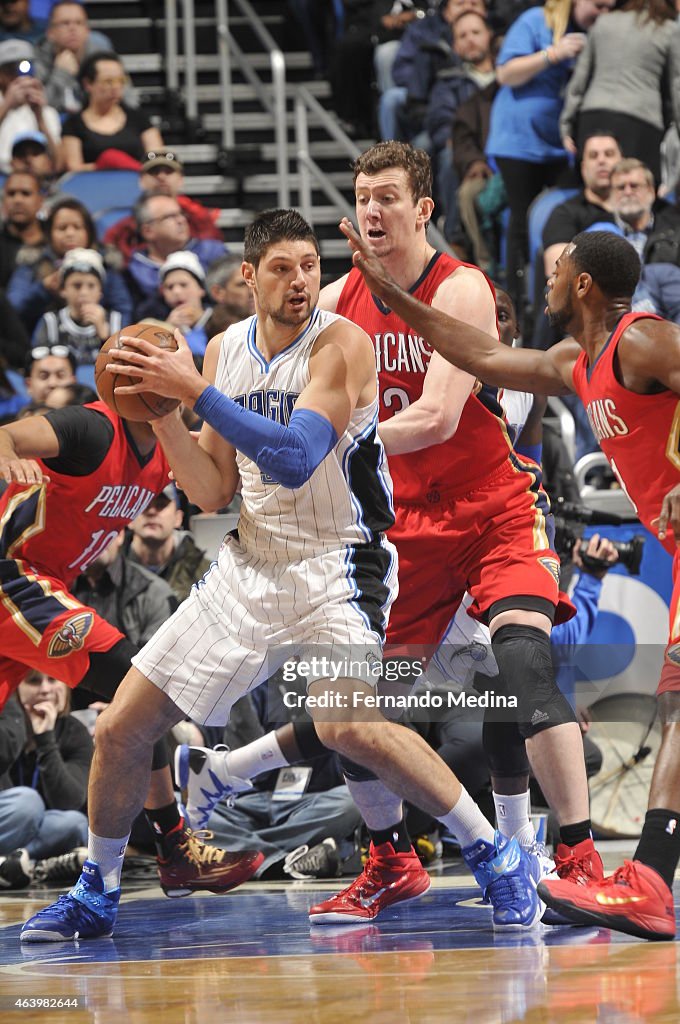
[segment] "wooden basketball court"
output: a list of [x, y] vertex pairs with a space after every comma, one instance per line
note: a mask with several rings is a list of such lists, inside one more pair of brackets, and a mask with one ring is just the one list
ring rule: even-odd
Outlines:
[[431, 891], [422, 899], [385, 912], [376, 923], [349, 927], [309, 926], [306, 913], [322, 894], [338, 889], [335, 882], [250, 883], [223, 897], [204, 895], [169, 901], [148, 881], [126, 886], [114, 938], [91, 942], [20, 945], [18, 936], [22, 920], [54, 898], [55, 890], [0, 895], [0, 1021], [132, 1024], [332, 1024], [362, 1020], [377, 1024], [553, 1024], [679, 1024], [678, 943], [648, 943], [605, 930], [547, 926], [523, 935], [493, 933], [490, 908], [481, 905], [468, 876], [453, 868], [453, 873], [435, 877]]

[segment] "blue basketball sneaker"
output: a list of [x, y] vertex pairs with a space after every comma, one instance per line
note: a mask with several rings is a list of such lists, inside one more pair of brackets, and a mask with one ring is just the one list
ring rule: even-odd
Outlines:
[[221, 744], [212, 749], [181, 744], [177, 748], [175, 754], [175, 775], [178, 786], [182, 792], [184, 817], [192, 830], [199, 831], [206, 827], [213, 810], [222, 799], [232, 800], [235, 795], [252, 790], [253, 786], [252, 781], [232, 775], [229, 771], [227, 760], [228, 748]]
[[92, 939], [112, 936], [120, 895], [120, 888], [105, 894], [103, 881], [98, 865], [88, 860], [84, 864], [80, 878], [69, 894], [60, 896], [56, 902], [40, 911], [26, 922], [20, 934], [20, 941], [27, 942], [62, 941], [72, 939]]
[[529, 857], [522, 851], [516, 839], [508, 839], [496, 830], [493, 844], [480, 840], [462, 850], [463, 857], [483, 892], [485, 901], [492, 903], [494, 928], [530, 928], [540, 922], [543, 906], [536, 893], [536, 887], [541, 877], [537, 858]]

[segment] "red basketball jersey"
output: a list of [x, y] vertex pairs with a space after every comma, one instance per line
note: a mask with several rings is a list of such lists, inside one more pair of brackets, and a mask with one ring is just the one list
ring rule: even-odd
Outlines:
[[[478, 384], [465, 404], [456, 434], [447, 441], [412, 453], [389, 456], [389, 466], [394, 485], [395, 499], [399, 502], [422, 503], [435, 502], [470, 492], [504, 462], [512, 448], [496, 389]], [[385, 420], [402, 411], [421, 396], [425, 376], [433, 350], [426, 340], [418, 334], [370, 292], [360, 272], [354, 267], [350, 272], [339, 299], [336, 311], [361, 326], [374, 341], [379, 379], [380, 404], [379, 419]], [[445, 254], [436, 253], [420, 278], [409, 291], [428, 306], [441, 283], [459, 267], [468, 265]]]
[[0, 500], [0, 557], [21, 560], [45, 575], [58, 577], [68, 586], [108, 545], [127, 524], [145, 509], [150, 502], [168, 483], [168, 463], [159, 443], [145, 462], [141, 464], [126, 434], [123, 423], [103, 402], [94, 402], [89, 407], [105, 414], [114, 426], [114, 436], [105, 458], [95, 471], [83, 476], [60, 474], [36, 459], [50, 479], [49, 483], [38, 485], [10, 484]]
[[[617, 478], [633, 504], [642, 523], [655, 534], [663, 500], [667, 492], [680, 483], [680, 401], [677, 394], [669, 390], [647, 395], [638, 394], [626, 389], [617, 379], [614, 366], [619, 340], [629, 325], [642, 318], [662, 319], [649, 313], [631, 313], [623, 316], [591, 368], [585, 351], [579, 355], [573, 370], [574, 389], [585, 406], [592, 429]], [[664, 541], [666, 549], [675, 554], [675, 541], [672, 535]]]

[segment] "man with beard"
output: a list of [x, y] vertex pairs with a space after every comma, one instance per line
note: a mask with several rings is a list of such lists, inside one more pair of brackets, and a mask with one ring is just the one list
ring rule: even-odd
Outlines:
[[[31, 918], [21, 932], [22, 941], [55, 941], [111, 935], [120, 896], [120, 852], [145, 790], [153, 741], [186, 716], [203, 725], [225, 725], [233, 702], [301, 654], [307, 657], [306, 677], [318, 735], [323, 744], [369, 768], [388, 786], [466, 837], [493, 834], [493, 830], [454, 775], [416, 733], [385, 720], [376, 707], [375, 688], [389, 610], [396, 594], [396, 553], [384, 534], [393, 522], [391, 486], [377, 429], [378, 401], [374, 351], [364, 331], [339, 315], [316, 308], [320, 286], [319, 244], [309, 225], [293, 209], [261, 213], [245, 232], [243, 273], [253, 291], [257, 314], [211, 340], [205, 357], [205, 379], [195, 369], [188, 345], [177, 330], [178, 351], [166, 354], [144, 341], [127, 338], [124, 358], [108, 364], [111, 372], [133, 372], [140, 384], [119, 389], [119, 394], [148, 390], [179, 398], [205, 421], [197, 445], [177, 412], [153, 422], [153, 430], [189, 500], [210, 511], [228, 504], [240, 482], [243, 501], [237, 537], [228, 535], [210, 572], [136, 657], [112, 704], [99, 718], [88, 801], [91, 829], [100, 839], [73, 891]], [[496, 880], [511, 886], [520, 849], [509, 840], [503, 862], [496, 865]], [[426, 893], [431, 881], [419, 872], [406, 873], [410, 899]], [[402, 864], [392, 882], [405, 899]]]
[[656, 534], [674, 559], [674, 587], [671, 601], [669, 639], [657, 694], [664, 734], [650, 789], [649, 807], [634, 857], [606, 879], [545, 880], [539, 884], [539, 893], [550, 906], [577, 922], [610, 927], [647, 939], [672, 939], [675, 935], [675, 917], [671, 887], [680, 854], [680, 582], [678, 571], [680, 528], [680, 467], [678, 412], [680, 389], [680, 328], [651, 314], [629, 312], [640, 272], [639, 256], [626, 240], [606, 232], [579, 233], [561, 254], [548, 284], [547, 307], [550, 322], [572, 336], [546, 352], [502, 347], [494, 338], [456, 318], [421, 303], [393, 281], [370, 247], [345, 219], [341, 226], [354, 252], [353, 258], [372, 293], [428, 338], [434, 349], [451, 363], [495, 385], [559, 395], [574, 391], [584, 404], [599, 443], [644, 525]]

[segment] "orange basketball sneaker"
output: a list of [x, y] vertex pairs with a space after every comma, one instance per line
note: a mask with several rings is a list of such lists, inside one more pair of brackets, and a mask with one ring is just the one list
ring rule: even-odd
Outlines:
[[351, 924], [358, 921], [370, 921], [390, 905], [414, 899], [425, 894], [431, 886], [430, 876], [422, 866], [413, 848], [407, 853], [396, 853], [391, 843], [386, 842], [376, 846], [371, 842], [369, 849], [369, 856], [362, 872], [345, 890], [312, 907], [309, 914], [310, 922], [314, 924]]
[[654, 869], [639, 861], [625, 861], [623, 866], [606, 879], [579, 884], [563, 880], [544, 880], [538, 886], [538, 894], [545, 903], [569, 919], [578, 923], [610, 928], [639, 937], [652, 940], [672, 940], [675, 936], [675, 917], [672, 893], [662, 878]]

